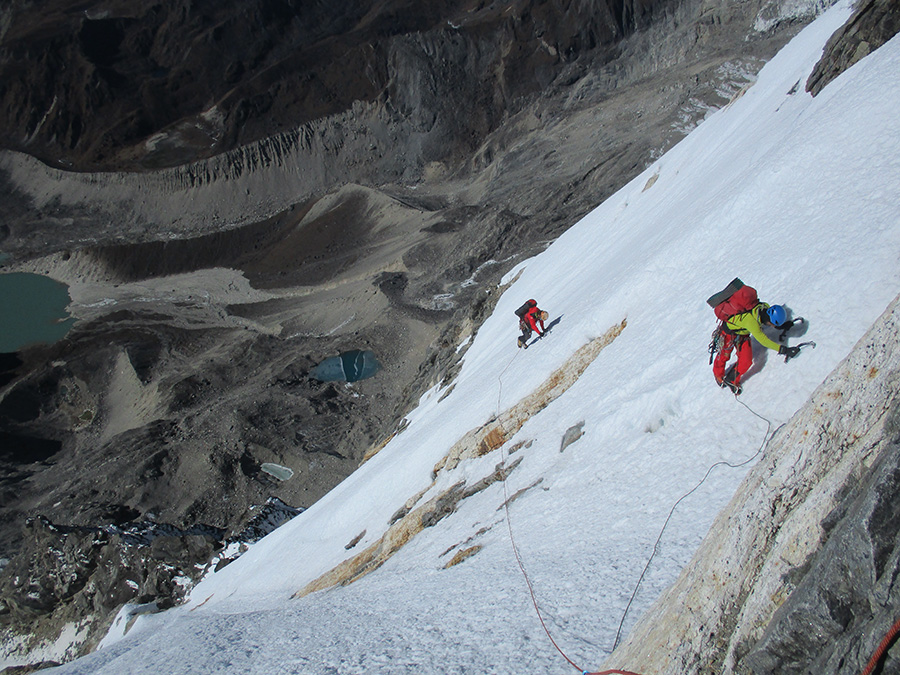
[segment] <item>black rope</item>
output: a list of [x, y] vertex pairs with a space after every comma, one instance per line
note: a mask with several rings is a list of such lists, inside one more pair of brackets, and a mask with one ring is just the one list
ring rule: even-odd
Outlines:
[[623, 626], [628, 613], [649, 568], [658, 551], [660, 542], [673, 514], [680, 503], [698, 489], [706, 480], [714, 469], [719, 466], [725, 466], [731, 468], [738, 468], [749, 463], [758, 457], [764, 450], [768, 443], [780, 427], [770, 434], [772, 427], [772, 422], [752, 409], [735, 395], [734, 399], [746, 408], [754, 415], [767, 423], [767, 429], [762, 443], [758, 450], [749, 458], [737, 464], [732, 464], [723, 460], [715, 463], [709, 467], [703, 478], [690, 490], [679, 498], [674, 504], [665, 520], [657, 538], [650, 556], [642, 571], [625, 609], [618, 626], [612, 650], [618, 646]]

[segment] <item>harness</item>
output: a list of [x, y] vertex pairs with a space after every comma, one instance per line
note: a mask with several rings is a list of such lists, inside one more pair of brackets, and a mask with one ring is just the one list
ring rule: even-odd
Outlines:
[[[716, 353], [723, 349], [727, 335], [735, 338], [735, 346], [739, 348], [742, 341], [747, 339], [749, 335], [745, 333], [740, 333], [728, 327], [726, 322], [733, 317], [728, 317], [728, 319], [720, 321], [715, 329], [712, 333], [710, 342], [708, 347], [709, 357], [709, 364], [712, 364]], [[747, 311], [753, 311], [752, 309]]]

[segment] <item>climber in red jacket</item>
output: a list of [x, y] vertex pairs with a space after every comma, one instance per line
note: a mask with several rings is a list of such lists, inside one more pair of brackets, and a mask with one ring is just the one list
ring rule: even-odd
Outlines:
[[[534, 331], [542, 338], [546, 331], [544, 323], [548, 318], [548, 313], [538, 308], [534, 300], [530, 300], [525, 304], [529, 306], [521, 315], [517, 310], [517, 315], [520, 315], [520, 320], [519, 327], [522, 332], [518, 339], [518, 347], [523, 348], [527, 348], [527, 343]], [[537, 327], [540, 323], [540, 328]]]

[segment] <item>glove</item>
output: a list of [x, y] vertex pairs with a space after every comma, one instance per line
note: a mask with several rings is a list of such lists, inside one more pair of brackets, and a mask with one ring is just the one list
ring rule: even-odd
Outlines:
[[793, 321], [788, 321], [782, 324], [774, 327], [779, 331], [779, 335], [778, 339], [781, 343], [785, 338], [787, 334], [793, 327], [797, 321], [797, 320]]
[[800, 351], [800, 347], [790, 347], [785, 345], [781, 345], [779, 349], [778, 353], [785, 356], [789, 359], [797, 356]]

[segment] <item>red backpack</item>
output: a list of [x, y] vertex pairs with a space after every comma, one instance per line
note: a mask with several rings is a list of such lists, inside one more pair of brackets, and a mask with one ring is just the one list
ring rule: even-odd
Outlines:
[[759, 302], [757, 292], [753, 287], [744, 284], [739, 278], [735, 278], [726, 288], [708, 298], [707, 302], [714, 310], [716, 317], [721, 321], [726, 321], [733, 316], [753, 309]]
[[712, 334], [708, 349], [709, 355], [709, 363], [712, 364], [715, 355], [722, 347], [724, 339], [725, 322], [733, 316], [753, 309], [759, 302], [757, 292], [753, 287], [745, 285], [739, 278], [735, 278], [726, 288], [707, 299], [707, 303], [712, 307], [719, 322]]

